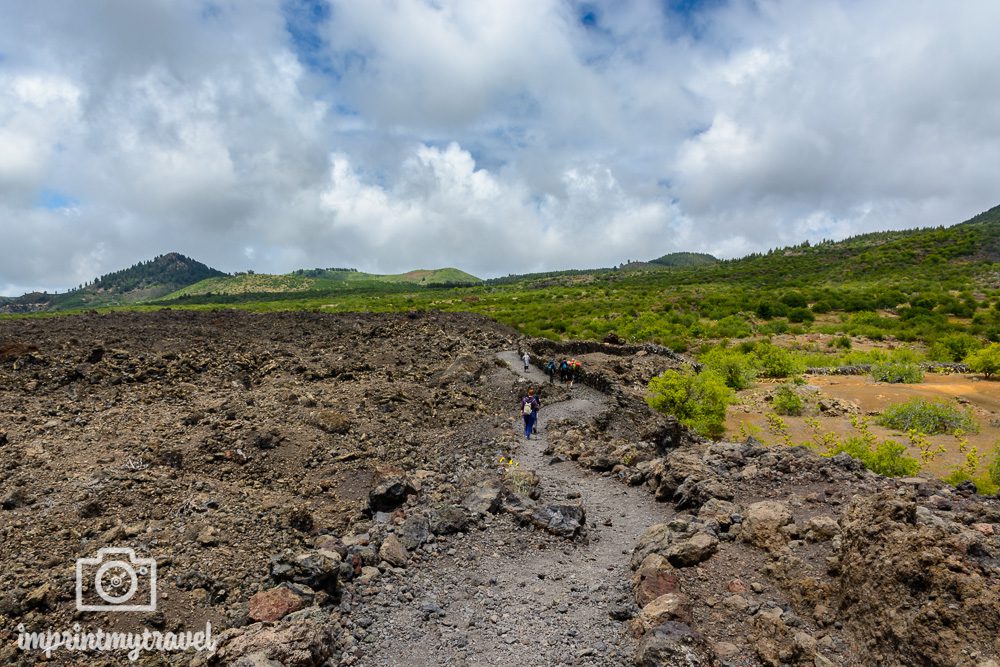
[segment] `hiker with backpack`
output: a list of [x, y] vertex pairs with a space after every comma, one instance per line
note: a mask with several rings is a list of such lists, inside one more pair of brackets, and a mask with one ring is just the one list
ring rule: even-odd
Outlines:
[[569, 388], [572, 388], [574, 382], [577, 374], [582, 365], [579, 361], [574, 358], [572, 358], [567, 362], [568, 370]]
[[567, 382], [569, 373], [569, 368], [567, 359], [564, 358], [559, 361], [558, 369], [560, 378], [560, 381], [564, 384]]
[[549, 378], [549, 385], [554, 384], [554, 379], [556, 374], [557, 368], [557, 362], [554, 357], [550, 359], [546, 367], [546, 372]]
[[521, 412], [524, 422], [524, 430], [526, 439], [530, 439], [536, 423], [540, 403], [535, 395], [535, 391], [533, 387], [529, 387], [526, 395], [521, 398], [520, 407]]

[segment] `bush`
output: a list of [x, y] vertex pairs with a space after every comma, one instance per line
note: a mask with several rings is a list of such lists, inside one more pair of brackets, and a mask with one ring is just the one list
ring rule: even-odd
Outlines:
[[647, 403], [654, 409], [674, 416], [683, 424], [701, 435], [716, 437], [723, 435], [726, 408], [734, 399], [733, 391], [727, 386], [723, 378], [715, 371], [709, 369], [698, 373], [688, 370], [668, 370], [651, 380], [648, 387]]
[[971, 335], [963, 333], [955, 333], [941, 337], [931, 345], [929, 357], [935, 361], [954, 362], [960, 362], [982, 345], [977, 338]]
[[753, 360], [743, 353], [735, 349], [721, 347], [717, 347], [710, 350], [699, 359], [706, 367], [719, 373], [728, 387], [737, 391], [748, 388], [752, 385], [758, 373]]
[[905, 446], [893, 440], [887, 440], [877, 445], [865, 464], [867, 468], [878, 474], [890, 477], [901, 477], [915, 475], [920, 469], [920, 463], [915, 459], [907, 455]]
[[966, 358], [965, 362], [973, 372], [979, 373], [988, 378], [1000, 372], [1000, 343], [994, 343], [971, 354]]
[[804, 402], [801, 396], [790, 385], [782, 385], [778, 387], [773, 396], [772, 404], [775, 412], [780, 415], [793, 416], [798, 416], [802, 414], [804, 409]]
[[787, 314], [788, 322], [797, 323], [813, 322], [815, 318], [814, 314], [809, 310], [805, 308], [790, 308]]
[[883, 426], [905, 432], [914, 430], [925, 435], [953, 434], [957, 431], [968, 433], [976, 433], [979, 429], [979, 425], [969, 412], [964, 412], [949, 404], [917, 398], [909, 401], [891, 406], [885, 409], [877, 419], [877, 423]]
[[892, 440], [886, 440], [880, 443], [870, 443], [860, 437], [852, 437], [838, 442], [825, 453], [826, 456], [833, 456], [840, 453], [845, 453], [860, 461], [868, 469], [880, 475], [891, 477], [899, 477], [915, 475], [920, 469], [920, 462], [906, 454], [906, 446]]
[[915, 362], [909, 361], [887, 361], [880, 363], [874, 364], [871, 371], [871, 377], [876, 381], [890, 383], [904, 383], [913, 384], [923, 382], [924, 377], [923, 372]]
[[749, 323], [744, 319], [735, 315], [731, 315], [716, 321], [714, 335], [719, 338], [743, 338], [751, 336], [753, 332]]
[[754, 354], [759, 359], [758, 367], [762, 376], [772, 378], [785, 378], [800, 373], [803, 369], [798, 361], [786, 350], [769, 343], [760, 343], [755, 347]]

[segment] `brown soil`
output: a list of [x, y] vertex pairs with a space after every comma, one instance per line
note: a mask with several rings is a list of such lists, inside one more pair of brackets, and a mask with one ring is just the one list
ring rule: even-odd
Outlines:
[[[766, 447], [752, 441], [707, 443], [648, 408], [642, 398], [647, 377], [684, 361], [660, 349], [586, 353], [577, 385], [544, 387], [540, 439], [526, 442], [519, 430], [518, 396], [544, 379], [535, 367], [524, 374], [516, 359], [527, 348], [538, 361], [553, 350], [481, 317], [459, 314], [349, 315], [164, 312], [0, 321], [0, 345], [11, 351], [0, 371], [0, 663], [30, 665], [42, 660], [17, 648], [18, 626], [36, 631], [82, 624], [118, 630], [193, 630], [209, 619], [222, 634], [216, 655], [144, 654], [143, 665], [331, 667], [335, 665], [699, 665], [726, 667], [858, 665], [996, 667], [1000, 647], [1000, 503], [927, 479], [887, 480], [864, 470], [850, 457], [821, 458], [802, 448]], [[127, 546], [157, 561], [161, 607], [154, 613], [76, 611], [74, 561], [108, 546]], [[123, 664], [123, 655], [62, 654], [54, 664]]]
[[[860, 414], [869, 416], [872, 426], [872, 432], [882, 439], [888, 438], [909, 445], [906, 435], [874, 424], [874, 416], [889, 406], [917, 398], [951, 403], [962, 409], [970, 409], [980, 425], [980, 433], [966, 435], [969, 447], [976, 447], [984, 465], [990, 461], [994, 447], [1000, 440], [1000, 382], [985, 381], [975, 376], [927, 373], [924, 382], [919, 384], [895, 384], [877, 383], [867, 376], [805, 376], [806, 383], [819, 389], [818, 396], [829, 397], [854, 404], [860, 409]], [[775, 434], [769, 431], [765, 415], [774, 411], [764, 398], [778, 383], [770, 382], [739, 393], [739, 403], [729, 409], [726, 425], [727, 433], [736, 435], [744, 422], [758, 428], [762, 440], [775, 440]], [[824, 431], [831, 431], [844, 436], [856, 433], [848, 415], [838, 414], [831, 416], [812, 409], [801, 417], [783, 416], [792, 439], [796, 443], [811, 441], [815, 434], [804, 419], [811, 416], [818, 418]], [[929, 437], [934, 446], [943, 446], [947, 451], [926, 465], [927, 470], [941, 476], [948, 474], [952, 468], [965, 462], [965, 453], [961, 452], [958, 439], [948, 434]], [[910, 453], [917, 457], [920, 451], [910, 446]]]

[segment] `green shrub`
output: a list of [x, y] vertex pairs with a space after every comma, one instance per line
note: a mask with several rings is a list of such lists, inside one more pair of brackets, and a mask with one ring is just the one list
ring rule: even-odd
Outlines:
[[723, 378], [715, 371], [708, 369], [699, 373], [689, 370], [668, 370], [651, 380], [648, 387], [647, 403], [654, 409], [674, 416], [683, 424], [701, 435], [716, 437], [723, 435], [726, 408], [734, 399], [733, 391], [727, 387]]
[[788, 385], [782, 385], [778, 387], [773, 396], [772, 402], [774, 410], [778, 415], [794, 416], [798, 416], [802, 414], [804, 410], [804, 401], [798, 392]]
[[880, 425], [904, 432], [914, 430], [925, 435], [952, 434], [958, 431], [966, 433], [977, 433], [980, 427], [971, 414], [946, 403], [917, 398], [906, 402], [890, 406], [883, 411], [876, 420]]
[[981, 346], [980, 341], [974, 336], [964, 333], [953, 333], [939, 338], [931, 345], [929, 354], [930, 358], [936, 361], [953, 362], [960, 362]]
[[759, 361], [758, 366], [761, 376], [772, 378], [785, 378], [799, 373], [804, 370], [799, 362], [786, 350], [769, 343], [760, 343], [755, 347], [754, 354]]
[[851, 437], [837, 442], [823, 455], [832, 457], [840, 453], [845, 453], [858, 460], [868, 469], [883, 476], [898, 477], [915, 475], [920, 469], [920, 464], [918, 460], [906, 454], [906, 446], [892, 440], [886, 440], [880, 443], [872, 442], [863, 437]]
[[1000, 487], [1000, 443], [997, 443], [992, 450], [992, 460], [987, 469], [987, 473], [989, 478], [994, 485]]
[[1000, 343], [994, 343], [969, 355], [965, 360], [965, 362], [973, 372], [979, 373], [988, 378], [1000, 372]]
[[790, 308], [787, 314], [788, 322], [797, 323], [813, 322], [815, 318], [814, 314], [806, 308]]
[[731, 315], [716, 321], [714, 335], [719, 338], [743, 338], [751, 336], [753, 332], [749, 323], [741, 317], [735, 315]]
[[903, 383], [914, 384], [923, 382], [924, 376], [923, 372], [919, 366], [914, 362], [908, 361], [887, 361], [874, 364], [871, 371], [871, 377], [876, 381], [890, 383]]
[[700, 361], [708, 368], [718, 372], [723, 378], [727, 386], [737, 391], [748, 388], [753, 385], [758, 373], [754, 363], [754, 359], [736, 349], [721, 347], [715, 347], [700, 357]]
[[886, 440], [876, 446], [869, 459], [865, 464], [867, 468], [878, 474], [890, 477], [901, 477], [915, 475], [920, 469], [920, 464], [916, 459], [907, 455], [905, 446], [893, 440]]
[[850, 350], [852, 347], [852, 343], [851, 339], [847, 336], [840, 336], [832, 340], [833, 346], [845, 350]]

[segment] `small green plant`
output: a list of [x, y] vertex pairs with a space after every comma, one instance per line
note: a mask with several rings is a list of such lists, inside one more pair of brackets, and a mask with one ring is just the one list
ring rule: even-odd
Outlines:
[[992, 452], [992, 460], [987, 469], [988, 478], [995, 486], [1000, 487], [1000, 442], [994, 445]]
[[681, 423], [703, 436], [718, 437], [723, 434], [726, 408], [734, 399], [734, 393], [726, 384], [723, 378], [715, 371], [708, 369], [698, 373], [688, 370], [669, 370], [652, 379], [648, 386], [647, 402], [652, 408], [664, 413], [674, 415]]
[[994, 343], [969, 355], [965, 360], [965, 362], [973, 372], [981, 374], [988, 379], [1000, 372], [1000, 343]]
[[804, 410], [805, 404], [800, 394], [791, 386], [787, 384], [783, 384], [776, 389], [773, 396], [772, 403], [775, 413], [788, 416], [800, 416]]
[[758, 425], [745, 421], [740, 423], [737, 433], [741, 439], [746, 439], [751, 437], [766, 445], [770, 444], [763, 438], [763, 431]]
[[793, 444], [787, 424], [781, 417], [773, 413], [769, 413], [765, 416], [768, 426], [768, 431], [772, 434], [780, 438], [781, 442], [787, 446], [792, 446]]
[[924, 464], [930, 463], [940, 455], [947, 452], [943, 445], [934, 446], [927, 436], [915, 429], [911, 429], [907, 431], [907, 437], [912, 447], [916, 448], [920, 453], [920, 461]]
[[880, 414], [876, 422], [885, 427], [905, 432], [913, 430], [925, 435], [968, 433], [978, 433], [979, 425], [969, 411], [962, 411], [946, 403], [916, 398], [906, 402], [890, 406]]
[[821, 452], [827, 451], [835, 447], [840, 438], [834, 431], [823, 431], [822, 427], [818, 419], [810, 417], [803, 420], [813, 433], [813, 439], [810, 444], [815, 449]]
[[868, 469], [878, 474], [895, 477], [915, 475], [920, 469], [920, 462], [907, 454], [905, 446], [893, 440], [879, 441], [876, 436], [872, 433], [867, 419], [852, 417], [852, 423], [859, 435], [846, 438], [841, 438], [833, 434], [825, 440], [830, 444], [824, 456], [834, 456], [840, 453], [845, 453], [859, 460]]

